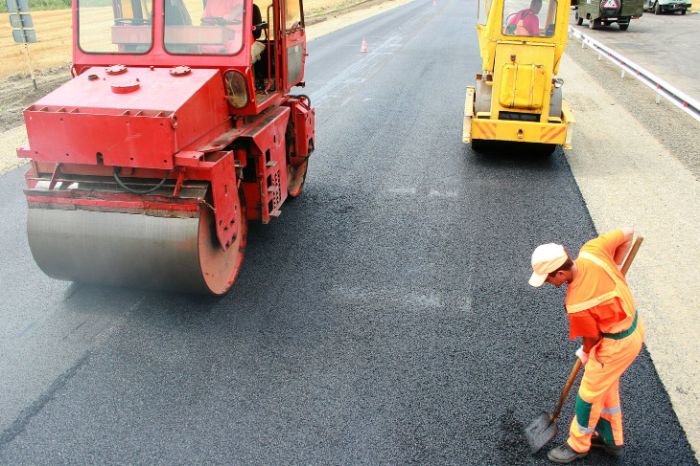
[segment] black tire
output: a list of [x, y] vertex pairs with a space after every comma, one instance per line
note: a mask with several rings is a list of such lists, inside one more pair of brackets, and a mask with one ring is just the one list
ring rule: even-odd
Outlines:
[[629, 23], [619, 23], [619, 27], [621, 31], [627, 31], [629, 27]]
[[473, 152], [478, 153], [483, 153], [487, 151], [489, 145], [489, 141], [478, 139], [472, 139], [471, 142], [471, 148]]
[[543, 157], [548, 157], [552, 155], [556, 150], [558, 146], [559, 145], [553, 144], [540, 144], [539, 146], [538, 154]]
[[598, 18], [594, 19], [589, 19], [588, 25], [591, 30], [596, 30], [601, 28], [601, 20]]
[[654, 12], [657, 16], [658, 15], [662, 14], [663, 11], [660, 4], [659, 4], [657, 0], [654, 5]]
[[576, 24], [580, 26], [581, 25], [583, 24], [583, 18], [580, 16], [579, 15], [577, 10], [575, 13], [575, 20]]
[[686, 9], [682, 9], [681, 11], [681, 15], [686, 15]]

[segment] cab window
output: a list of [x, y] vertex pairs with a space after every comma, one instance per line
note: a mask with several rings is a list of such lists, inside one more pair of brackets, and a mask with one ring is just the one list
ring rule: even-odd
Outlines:
[[164, 46], [167, 52], [174, 54], [205, 55], [232, 55], [237, 53], [241, 50], [243, 43], [244, 0], [208, 0], [203, 4], [201, 0], [164, 0], [165, 23], [164, 30]]
[[90, 53], [119, 53], [142, 54], [148, 52], [152, 45], [152, 18], [153, 4], [151, 0], [78, 0], [78, 45], [83, 52]]
[[288, 31], [301, 26], [301, 6], [299, 0], [290, 0], [286, 3], [285, 12], [285, 17], [286, 19], [285, 24]]
[[268, 25], [263, 32], [263, 37], [266, 41], [269, 37], [270, 40], [274, 40], [275, 36], [275, 17], [273, 11], [273, 4], [272, 0], [254, 0], [254, 5], [258, 7], [263, 22], [264, 22]]
[[504, 3], [502, 32], [505, 35], [531, 37], [550, 37], [554, 36], [557, 4], [557, 0], [506, 0]]
[[477, 18], [478, 24], [486, 25], [488, 17], [488, 12], [490, 8], [491, 0], [477, 0], [478, 5], [477, 6]]

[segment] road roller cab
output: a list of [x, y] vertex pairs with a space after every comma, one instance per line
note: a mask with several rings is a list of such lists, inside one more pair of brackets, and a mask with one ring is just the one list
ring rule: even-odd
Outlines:
[[267, 223], [279, 214], [286, 199], [301, 195], [315, 136], [314, 110], [307, 96], [289, 94], [293, 86], [303, 86], [306, 43], [301, 0], [207, 0], [113, 0], [73, 0], [73, 79], [24, 110], [29, 144], [18, 149], [18, 155], [32, 161], [27, 173], [28, 227], [29, 244], [37, 264], [51, 277], [69, 280], [219, 294], [228, 292], [241, 268], [249, 219]]
[[561, 87], [564, 81], [555, 77], [566, 45], [570, 0], [478, 0], [477, 31], [481, 57], [481, 73], [477, 74], [476, 85], [467, 87], [463, 133], [463, 141], [471, 144], [477, 150], [488, 141], [501, 141], [533, 143], [550, 152], [556, 145], [571, 146], [571, 128], [573, 117], [567, 104], [562, 99]]

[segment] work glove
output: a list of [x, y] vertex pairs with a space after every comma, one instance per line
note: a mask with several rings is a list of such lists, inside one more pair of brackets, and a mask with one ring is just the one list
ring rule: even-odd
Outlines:
[[581, 361], [584, 365], [588, 362], [589, 358], [589, 354], [584, 351], [583, 346], [581, 346], [575, 353], [576, 355]]

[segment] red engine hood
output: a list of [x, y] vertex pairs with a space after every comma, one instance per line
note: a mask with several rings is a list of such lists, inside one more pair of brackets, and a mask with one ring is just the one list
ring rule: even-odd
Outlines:
[[89, 69], [38, 101], [24, 111], [29, 141], [29, 149], [21, 153], [35, 160], [60, 163], [101, 164], [112, 166], [171, 169], [174, 165], [174, 154], [203, 138], [216, 129], [227, 125], [229, 116], [221, 75], [217, 69], [157, 68], [94, 67]]

